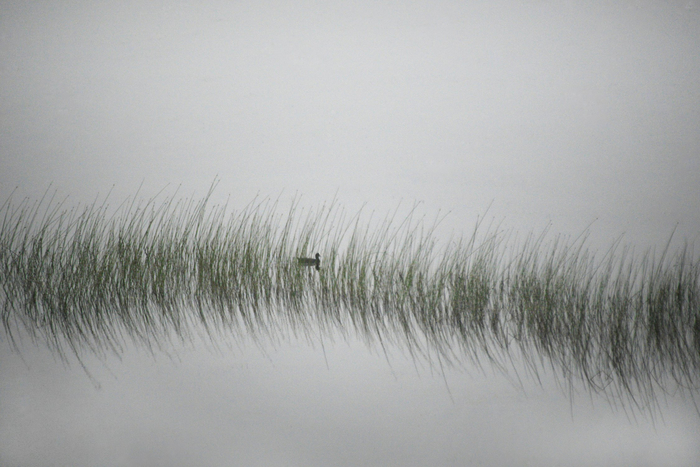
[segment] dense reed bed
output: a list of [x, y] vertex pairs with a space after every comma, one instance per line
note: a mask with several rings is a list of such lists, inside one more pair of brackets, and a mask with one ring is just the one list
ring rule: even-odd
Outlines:
[[[426, 223], [409, 212], [397, 219], [397, 212], [379, 221], [359, 213], [349, 218], [334, 202], [306, 211], [294, 199], [286, 210], [275, 200], [255, 200], [239, 212], [222, 205], [208, 205], [211, 193], [200, 200], [165, 197], [142, 201], [132, 199], [113, 209], [106, 201], [71, 208], [46, 196], [37, 202], [7, 200], [0, 209], [0, 311], [6, 335], [12, 340], [20, 328], [61, 355], [85, 351], [116, 352], [132, 341], [151, 347], [162, 345], [173, 337], [186, 339], [196, 327], [214, 334], [249, 335], [264, 339], [294, 334], [355, 333], [372, 345], [398, 344], [416, 356], [451, 364], [482, 359], [505, 366], [515, 353], [525, 360], [532, 371], [549, 365], [567, 382], [584, 382], [589, 389], [647, 407], [659, 392], [680, 390], [692, 395], [698, 392], [700, 371], [700, 264], [690, 245], [680, 250], [636, 255], [618, 242], [599, 256], [586, 249], [585, 236], [572, 242], [546, 233], [519, 241], [514, 234], [477, 224], [471, 235], [438, 245], [434, 231], [438, 223]], [[311, 256], [318, 251], [322, 256], [321, 271], [297, 266], [296, 256]]]

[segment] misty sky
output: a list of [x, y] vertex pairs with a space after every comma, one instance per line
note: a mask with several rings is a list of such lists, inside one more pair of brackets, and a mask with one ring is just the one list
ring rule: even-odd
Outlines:
[[491, 214], [534, 229], [553, 219], [555, 228], [574, 233], [598, 218], [597, 227], [641, 241], [667, 236], [676, 223], [687, 238], [700, 230], [700, 50], [700, 4], [693, 2], [621, 1], [612, 2], [489, 1], [315, 2], [311, 1], [109, 2], [0, 2], [0, 192], [4, 197], [17, 185], [22, 195], [40, 193], [51, 183], [64, 193], [89, 199], [115, 185], [116, 194], [133, 194], [141, 183], [152, 190], [183, 184], [186, 193], [201, 193], [218, 174], [221, 192], [246, 202], [257, 194], [302, 193], [311, 201], [331, 199], [335, 193], [352, 209], [364, 201], [382, 209], [400, 201], [424, 200], [428, 211], [447, 210], [470, 223], [493, 201]]

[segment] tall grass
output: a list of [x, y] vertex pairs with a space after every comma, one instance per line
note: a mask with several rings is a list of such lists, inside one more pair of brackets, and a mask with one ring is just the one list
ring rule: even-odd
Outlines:
[[[159, 346], [173, 336], [184, 338], [200, 325], [212, 333], [244, 333], [258, 337], [310, 332], [311, 327], [331, 332], [355, 333], [372, 343], [402, 345], [415, 355], [457, 364], [464, 358], [485, 358], [502, 365], [516, 352], [535, 370], [543, 364], [552, 366], [566, 381], [584, 381], [590, 390], [623, 397], [641, 406], [649, 405], [659, 391], [680, 390], [695, 395], [700, 374], [700, 265], [690, 245], [672, 252], [667, 244], [660, 255], [650, 251], [638, 256], [617, 241], [603, 256], [587, 250], [585, 237], [571, 242], [545, 233], [519, 241], [511, 234], [477, 224], [471, 235], [438, 245], [434, 231], [440, 219], [430, 224], [410, 213], [397, 221], [397, 212], [380, 221], [359, 213], [350, 217], [334, 202], [306, 211], [295, 199], [285, 211], [276, 200], [255, 200], [240, 211], [209, 203], [211, 191], [201, 200], [158, 197], [143, 201], [134, 198], [114, 209], [105, 201], [72, 208], [47, 196], [36, 202], [7, 200], [0, 209], [0, 311], [6, 335], [13, 339], [20, 328], [61, 355], [83, 351], [117, 352], [131, 340], [146, 346]], [[323, 257], [321, 271], [299, 267], [293, 259], [319, 251]]]

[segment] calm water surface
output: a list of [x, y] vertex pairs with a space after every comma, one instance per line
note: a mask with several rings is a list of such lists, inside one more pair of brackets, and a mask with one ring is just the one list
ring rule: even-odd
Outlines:
[[466, 361], [459, 370], [414, 358], [394, 346], [383, 351], [354, 339], [285, 338], [273, 343], [255, 343], [244, 337], [235, 342], [195, 337], [193, 342], [174, 344], [153, 353], [137, 348], [127, 348], [120, 357], [83, 358], [89, 375], [72, 357], [67, 365], [45, 350], [25, 342], [20, 353], [11, 352], [3, 339], [0, 370], [0, 452], [3, 465], [66, 465], [81, 466], [170, 465], [174, 466], [263, 465], [640, 465], [695, 466], [699, 457], [700, 416], [691, 400], [674, 394], [661, 397], [652, 411], [633, 410], [618, 400], [592, 395], [582, 387], [562, 390], [550, 371], [539, 371], [539, 382], [515, 361], [505, 374], [486, 364], [482, 368]]

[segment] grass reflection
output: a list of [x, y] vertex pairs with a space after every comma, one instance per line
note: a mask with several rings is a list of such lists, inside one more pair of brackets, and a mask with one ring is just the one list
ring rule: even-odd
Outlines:
[[[638, 256], [618, 242], [600, 256], [586, 249], [585, 237], [571, 242], [545, 233], [519, 241], [511, 234], [477, 224], [472, 235], [438, 246], [434, 232], [438, 222], [427, 224], [411, 212], [397, 221], [397, 212], [378, 222], [359, 213], [349, 218], [335, 202], [310, 210], [301, 209], [297, 200], [285, 211], [273, 200], [256, 200], [240, 211], [230, 212], [226, 205], [209, 205], [210, 193], [200, 200], [171, 197], [127, 201], [114, 210], [105, 202], [71, 208], [46, 196], [37, 202], [8, 200], [0, 209], [0, 268], [2, 324], [11, 340], [20, 328], [62, 356], [87, 350], [98, 353], [118, 352], [127, 341], [156, 347], [173, 335], [186, 339], [196, 323], [213, 333], [232, 332], [263, 338], [320, 328], [329, 332], [356, 333], [372, 345], [399, 344], [418, 358], [434, 358], [453, 364], [486, 357], [501, 366], [515, 353], [526, 359], [532, 372], [549, 364], [568, 382], [583, 381], [589, 389], [647, 408], [659, 392], [682, 390], [692, 396], [697, 393], [700, 370], [700, 265], [690, 245], [672, 252], [667, 244], [659, 256], [651, 251]], [[324, 259], [320, 270], [299, 266], [297, 257], [313, 257], [318, 250]]]

